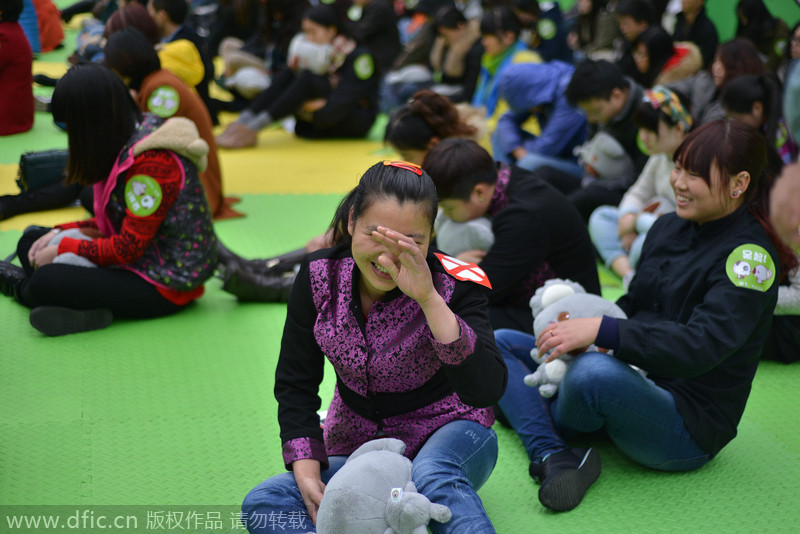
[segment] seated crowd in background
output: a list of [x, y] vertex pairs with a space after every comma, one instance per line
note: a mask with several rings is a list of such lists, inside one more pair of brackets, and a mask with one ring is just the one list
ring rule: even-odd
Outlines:
[[[245, 509], [272, 510], [279, 503], [315, 518], [325, 484], [356, 446], [380, 433], [412, 439], [420, 490], [448, 503], [456, 515], [449, 525], [431, 524], [433, 532], [457, 532], [471, 524], [491, 532], [491, 523], [476, 493], [496, 462], [493, 407], [521, 438], [542, 505], [557, 512], [575, 508], [602, 471], [598, 450], [570, 448], [567, 437], [602, 430], [633, 462], [663, 471], [691, 471], [707, 464], [735, 435], [759, 360], [797, 361], [800, 342], [799, 134], [800, 130], [800, 29], [772, 15], [762, 0], [740, 0], [730, 6], [737, 19], [735, 37], [721, 42], [702, 0], [659, 2], [647, 0], [576, 0], [572, 9], [534, 0], [218, 0], [82, 0], [59, 11], [47, 0], [0, 0], [0, 136], [31, 130], [37, 105], [66, 130], [70, 154], [64, 183], [0, 198], [0, 219], [82, 200], [92, 219], [26, 229], [17, 245], [18, 263], [0, 261], [0, 292], [29, 308], [32, 326], [50, 336], [107, 328], [115, 317], [144, 318], [176, 314], [204, 294], [204, 284], [216, 271], [225, 289], [243, 301], [289, 303], [277, 377], [284, 458], [295, 474], [271, 477], [246, 496]], [[213, 220], [242, 216], [224, 194], [218, 151], [257, 147], [261, 131], [276, 123], [306, 140], [378, 136], [404, 160], [376, 163], [342, 202], [328, 230], [280, 256], [245, 260], [216, 239]], [[401, 306], [420, 320], [407, 350], [430, 371], [428, 379], [407, 365], [394, 370], [411, 378], [385, 398], [403, 398], [392, 425], [352, 408], [369, 392], [354, 378], [351, 361], [336, 362], [337, 392], [323, 429], [313, 406], [325, 359], [343, 348], [317, 327], [328, 320], [343, 341], [364, 332], [369, 347], [376, 315], [402, 334]], [[590, 294], [600, 295], [599, 262], [622, 281], [621, 317], [570, 318], [535, 333], [530, 309], [553, 278], [570, 279]], [[62, 24], [83, 13], [70, 68], [60, 81], [31, 73], [34, 57], [63, 44]], [[546, 399], [522, 379], [565, 355], [570, 362], [556, 396]], [[444, 479], [459, 479], [458, 495], [440, 483], [437, 468], [484, 445], [476, 474], [460, 463]], [[491, 292], [454, 277], [429, 244], [489, 279]], [[33, 97], [33, 83], [56, 86], [51, 103]], [[329, 318], [328, 299], [341, 308]], [[473, 394], [485, 370], [484, 391]], [[422, 389], [425, 401], [408, 401]], [[230, 97], [217, 98], [214, 83]]]

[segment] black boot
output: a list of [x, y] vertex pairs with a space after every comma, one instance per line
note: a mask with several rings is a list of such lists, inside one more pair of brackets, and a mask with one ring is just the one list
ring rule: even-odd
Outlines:
[[34, 74], [33, 77], [33, 81], [38, 84], [43, 86], [50, 87], [55, 87], [59, 79], [57, 78], [53, 78], [44, 74]]
[[24, 269], [9, 262], [0, 261], [0, 291], [3, 295], [11, 297], [18, 301], [22, 285], [27, 279], [27, 275]]
[[0, 196], [0, 221], [21, 214], [60, 208], [69, 205], [77, 200], [83, 188], [80, 184], [63, 185], [60, 182], [46, 185], [42, 187], [17, 194]]
[[222, 244], [221, 240], [217, 239], [217, 250], [218, 262], [221, 267], [233, 269], [237, 268], [245, 264], [248, 260], [236, 254]]
[[[267, 275], [283, 275], [287, 273], [295, 273], [296, 269], [302, 262], [307, 253], [304, 248], [293, 250], [278, 256], [261, 260], [255, 260], [247, 265], [249, 269], [258, 274]], [[257, 261], [258, 265], [254, 265]]]
[[279, 276], [295, 272], [296, 268], [302, 261], [306, 254], [305, 248], [293, 250], [281, 255], [265, 259], [258, 259], [248, 260], [234, 253], [218, 242], [218, 256], [220, 265], [223, 272], [223, 279], [227, 278], [223, 271], [230, 270], [246, 271], [255, 275], [270, 276]]
[[288, 302], [295, 275], [272, 275], [266, 276], [235, 268], [227, 268], [223, 277], [224, 283], [222, 289], [236, 296], [240, 301], [249, 302]]

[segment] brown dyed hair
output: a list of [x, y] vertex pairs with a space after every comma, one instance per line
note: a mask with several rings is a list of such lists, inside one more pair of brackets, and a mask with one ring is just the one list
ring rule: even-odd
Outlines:
[[[750, 211], [763, 227], [778, 251], [782, 278], [798, 267], [798, 258], [793, 252], [777, 235], [769, 219], [769, 193], [772, 183], [772, 177], [767, 171], [767, 146], [762, 135], [754, 128], [740, 121], [726, 120], [715, 120], [702, 125], [688, 134], [676, 150], [673, 159], [682, 167], [697, 174], [708, 184], [710, 189], [720, 195], [724, 195], [729, 202], [724, 188], [725, 180], [743, 171], [750, 174], [750, 183], [744, 194], [744, 200]], [[716, 169], [722, 174], [718, 183], [712, 183], [712, 173]]]
[[385, 132], [384, 141], [399, 150], [428, 150], [431, 139], [435, 137], [441, 140], [452, 137], [473, 137], [477, 132], [476, 128], [462, 120], [456, 107], [448, 98], [430, 90], [419, 90], [409, 101], [406, 105], [394, 112], [388, 124]]
[[725, 74], [719, 89], [721, 89], [734, 77], [744, 74], [761, 74], [766, 72], [766, 67], [760, 56], [758, 51], [753, 43], [749, 39], [738, 37], [719, 45], [717, 52], [717, 57], [721, 62], [725, 70]]

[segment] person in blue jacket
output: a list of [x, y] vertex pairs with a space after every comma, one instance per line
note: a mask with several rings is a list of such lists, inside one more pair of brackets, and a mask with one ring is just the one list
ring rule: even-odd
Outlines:
[[23, 9], [19, 15], [18, 20], [30, 44], [34, 56], [37, 56], [41, 51], [41, 45], [39, 31], [39, 25], [35, 7], [32, 0], [23, 0]]
[[[797, 257], [780, 240], [769, 222], [766, 205], [769, 186], [766, 143], [753, 127], [734, 121], [719, 120], [707, 123], [690, 133], [674, 153], [675, 168], [670, 178], [677, 200], [676, 212], [661, 216], [651, 228], [628, 293], [617, 301], [628, 319], [604, 317], [567, 320], [551, 324], [538, 338], [510, 330], [496, 330], [496, 340], [508, 366], [509, 386], [498, 404], [520, 437], [531, 460], [528, 472], [540, 484], [539, 501], [550, 509], [562, 511], [576, 507], [602, 470], [596, 449], [570, 449], [560, 433], [591, 433], [603, 429], [618, 448], [634, 462], [659, 471], [691, 471], [706, 465], [735, 436], [770, 327], [781, 278], [797, 266]], [[529, 351], [534, 348], [548, 362], [567, 354], [577, 355], [563, 377], [557, 396], [547, 399], [522, 381], [535, 365]], [[615, 352], [585, 352], [592, 345]], [[646, 371], [646, 376], [630, 366]]]
[[509, 66], [515, 64], [540, 62], [542, 58], [519, 39], [522, 28], [520, 20], [508, 6], [500, 6], [483, 12], [480, 25], [481, 39], [484, 49], [481, 64], [481, 69], [472, 99], [471, 105], [477, 108], [481, 107], [485, 108], [487, 117], [498, 117], [502, 112], [503, 106], [498, 106], [498, 92], [497, 83], [500, 73]]
[[[545, 165], [557, 168], [579, 178], [584, 170], [577, 162], [573, 149], [585, 141], [588, 127], [585, 114], [578, 108], [570, 105], [566, 97], [566, 88], [569, 84], [575, 67], [560, 60], [542, 63], [526, 63], [511, 65], [502, 72], [498, 81], [498, 90], [501, 98], [505, 100], [509, 109], [499, 120], [492, 137], [493, 154], [496, 160], [506, 163], [511, 163], [528, 170], [534, 170]], [[525, 123], [532, 117], [536, 118], [541, 130], [538, 136], [525, 129]]]

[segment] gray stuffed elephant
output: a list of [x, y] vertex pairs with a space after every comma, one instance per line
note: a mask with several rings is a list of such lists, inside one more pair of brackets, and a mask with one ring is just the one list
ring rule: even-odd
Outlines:
[[[608, 316], [623, 319], [627, 316], [620, 307], [598, 295], [590, 294], [578, 283], [567, 279], [551, 279], [538, 289], [530, 300], [530, 304], [534, 318], [533, 329], [536, 338], [548, 329], [550, 324], [571, 319]], [[573, 354], [565, 354], [553, 361], [544, 364], [545, 356], [538, 358], [538, 347], [531, 349], [531, 357], [539, 365], [535, 372], [524, 377], [525, 384], [534, 387], [538, 386], [540, 395], [546, 398], [554, 396], [557, 392], [563, 377], [574, 358]], [[575, 352], [580, 353], [587, 351], [605, 351], [592, 344]]]
[[401, 441], [390, 437], [367, 442], [352, 453], [345, 464], [330, 480], [326, 487], [317, 517], [317, 534], [427, 534], [426, 526], [431, 519], [444, 523], [451, 519], [451, 512], [447, 506], [432, 503], [423, 495], [417, 492], [411, 477], [412, 462], [403, 455], [405, 444]]

